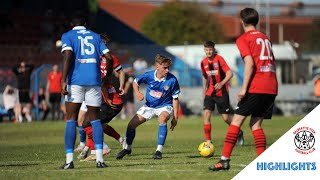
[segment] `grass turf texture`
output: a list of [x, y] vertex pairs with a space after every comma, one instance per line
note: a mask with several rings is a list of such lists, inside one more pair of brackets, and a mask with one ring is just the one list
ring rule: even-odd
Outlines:
[[[170, 123], [168, 121], [168, 134], [162, 160], [153, 160], [152, 157], [155, 151], [157, 143], [157, 135], [158, 123], [155, 118], [138, 127], [133, 145], [133, 150], [130, 156], [126, 156], [121, 160], [116, 160], [115, 156], [121, 149], [119, 143], [112, 138], [107, 136], [104, 139], [112, 149], [112, 153], [104, 158], [109, 167], [102, 169], [97, 169], [94, 162], [81, 162], [77, 159], [75, 159], [75, 169], [71, 170], [60, 170], [57, 168], [65, 162], [64, 143], [64, 134], [65, 122], [53, 122], [25, 123], [20, 124], [4, 123], [0, 124], [0, 179], [95, 179], [99, 178], [108, 179], [204, 179], [206, 178], [230, 179], [256, 158], [254, 142], [248, 126], [248, 120], [245, 122], [243, 127], [245, 139], [245, 146], [235, 146], [231, 161], [231, 170], [223, 172], [213, 172], [208, 170], [209, 166], [218, 161], [220, 157], [227, 126], [218, 115], [212, 118], [212, 131], [213, 143], [216, 149], [214, 157], [208, 158], [203, 158], [198, 154], [197, 149], [199, 144], [204, 141], [203, 124], [202, 118], [182, 118], [173, 132], [169, 131]], [[267, 137], [267, 146], [271, 145], [303, 117], [273, 117], [272, 121], [266, 119], [263, 124], [265, 133]], [[128, 120], [120, 120], [116, 119], [109, 124], [124, 136]], [[79, 139], [78, 135], [75, 147], [78, 145]], [[75, 152], [75, 158], [78, 154]]]

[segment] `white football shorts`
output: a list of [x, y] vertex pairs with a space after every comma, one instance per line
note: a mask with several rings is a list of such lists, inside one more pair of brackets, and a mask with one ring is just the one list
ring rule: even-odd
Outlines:
[[167, 111], [170, 116], [171, 117], [173, 113], [173, 107], [169, 106], [165, 106], [160, 108], [152, 108], [145, 105], [143, 105], [137, 112], [137, 114], [141, 115], [143, 117], [147, 120], [149, 120], [155, 116], [159, 116], [162, 112]]
[[87, 112], [87, 107], [84, 101], [83, 101], [80, 108], [81, 111]]
[[66, 102], [77, 103], [81, 103], [84, 101], [86, 105], [96, 107], [100, 107], [101, 105], [101, 90], [100, 86], [89, 86], [71, 85], [67, 85], [67, 90], [69, 94], [65, 96], [65, 100]]

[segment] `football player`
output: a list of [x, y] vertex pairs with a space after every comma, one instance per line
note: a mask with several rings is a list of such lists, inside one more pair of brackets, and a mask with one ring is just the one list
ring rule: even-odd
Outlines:
[[[116, 159], [122, 159], [126, 155], [131, 153], [131, 148], [135, 135], [136, 128], [143, 123], [155, 116], [158, 116], [159, 125], [158, 132], [158, 145], [155, 153], [153, 157], [155, 159], [162, 159], [162, 152], [165, 142], [167, 134], [167, 122], [172, 115], [171, 125], [170, 129], [173, 131], [178, 121], [178, 114], [179, 102], [178, 97], [180, 93], [180, 88], [177, 80], [175, 76], [169, 72], [169, 68], [172, 63], [171, 59], [167, 57], [158, 54], [155, 58], [155, 64], [156, 70], [150, 71], [143, 74], [138, 77], [134, 80], [133, 87], [136, 98], [141, 101], [146, 97], [146, 103], [137, 111], [136, 115], [132, 118], [128, 124], [126, 134], [126, 147], [121, 151], [117, 155]], [[146, 96], [139, 91], [139, 86], [142, 83], [146, 84]]]
[[236, 43], [244, 62], [244, 77], [242, 86], [237, 97], [239, 103], [227, 132], [220, 161], [208, 168], [213, 171], [224, 170], [228, 170], [230, 167], [230, 157], [237, 139], [240, 129], [240, 128], [247, 116], [251, 115], [250, 126], [256, 147], [256, 152], [258, 156], [266, 150], [266, 138], [262, 127], [262, 123], [265, 116], [268, 115], [270, 108], [272, 108], [278, 91], [278, 86], [275, 65], [275, 59], [272, 50], [272, 45], [270, 39], [265, 35], [256, 29], [259, 19], [259, 13], [254, 9], [250, 8], [246, 8], [240, 11], [240, 16], [241, 22], [244, 32], [237, 40]]
[[94, 144], [96, 150], [96, 168], [104, 168], [108, 166], [104, 163], [102, 149], [103, 151], [103, 130], [100, 118], [101, 94], [101, 90], [100, 59], [101, 55], [106, 58], [106, 61], [108, 72], [107, 76], [111, 76], [113, 60], [108, 48], [101, 39], [100, 35], [90, 30], [86, 29], [85, 24], [85, 18], [79, 14], [77, 14], [72, 18], [71, 25], [73, 29], [63, 34], [62, 39], [63, 67], [61, 85], [61, 92], [65, 97], [67, 115], [68, 119], [66, 123], [65, 140], [66, 160], [63, 166], [60, 167], [63, 169], [73, 169], [74, 167], [73, 159], [74, 145], [76, 137], [76, 122], [80, 107], [82, 102], [85, 101], [88, 109], [88, 123], [92, 124]]
[[[101, 121], [103, 128], [104, 133], [110, 136], [119, 141], [120, 145], [123, 146], [125, 142], [124, 143], [124, 138], [120, 136], [118, 132], [111, 127], [108, 123], [121, 111], [123, 104], [121, 97], [124, 93], [123, 87], [124, 85], [125, 73], [121, 65], [116, 57], [112, 53], [113, 61], [113, 68], [116, 75], [117, 72], [118, 79], [113, 74], [112, 78], [106, 76], [107, 72], [106, 67], [106, 59], [102, 57], [100, 69], [101, 69], [102, 85], [101, 89], [103, 97], [103, 101], [101, 107]], [[74, 150], [81, 152], [77, 159], [85, 159], [87, 161], [95, 160], [95, 149], [93, 145], [92, 136], [92, 129], [91, 124], [85, 123], [84, 119], [87, 118], [87, 107], [83, 101], [79, 114], [78, 121], [79, 127], [83, 127], [84, 137], [87, 133], [88, 139], [86, 146], [84, 141], [80, 142], [79, 146]], [[103, 41], [107, 45], [111, 41], [110, 37], [105, 33], [100, 34]], [[109, 147], [104, 142], [103, 155], [109, 154], [111, 151]], [[113, 80], [119, 80], [119, 87], [115, 88], [112, 84]], [[91, 150], [91, 156], [86, 157], [90, 148]], [[80, 132], [80, 141], [82, 136], [82, 132]]]
[[[228, 83], [233, 76], [233, 72], [232, 72], [222, 56], [218, 55], [215, 51], [215, 43], [212, 41], [207, 41], [204, 45], [204, 50], [206, 57], [201, 61], [202, 81], [203, 92], [204, 102], [204, 110], [203, 114], [204, 118], [204, 124], [203, 128], [208, 147], [210, 146], [211, 142], [211, 115], [215, 108], [215, 105], [217, 105], [218, 112], [221, 114], [222, 118], [226, 123], [230, 125], [231, 119], [229, 119], [230, 107], [228, 87]], [[241, 129], [238, 137], [239, 145], [243, 145], [244, 141], [243, 137], [243, 133]]]

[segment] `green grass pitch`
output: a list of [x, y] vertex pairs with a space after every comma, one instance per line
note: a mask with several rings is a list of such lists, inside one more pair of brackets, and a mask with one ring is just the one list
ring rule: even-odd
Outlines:
[[[157, 143], [157, 135], [158, 123], [156, 119], [151, 120], [137, 128], [136, 135], [133, 145], [133, 150], [132, 155], [124, 157], [121, 161], [115, 159], [116, 154], [121, 150], [119, 143], [106, 135], [104, 139], [112, 149], [112, 153], [104, 158], [109, 167], [102, 169], [97, 169], [94, 162], [80, 162], [75, 158], [75, 169], [71, 170], [59, 170], [58, 167], [63, 164], [65, 159], [64, 146], [64, 134], [65, 122], [55, 122], [21, 123], [23, 124], [4, 123], [0, 124], [0, 179], [93, 179], [119, 179], [123, 180], [134, 179], [213, 179], [230, 179], [256, 158], [255, 149], [251, 132], [248, 126], [248, 120], [245, 122], [243, 127], [245, 139], [245, 146], [236, 146], [233, 152], [231, 160], [231, 170], [223, 172], [213, 172], [208, 170], [208, 167], [219, 160], [225, 135], [228, 126], [223, 122], [220, 116], [214, 116], [212, 119], [212, 131], [213, 143], [216, 149], [214, 157], [208, 158], [201, 158], [197, 151], [198, 145], [204, 141], [203, 126], [203, 121], [201, 117], [193, 117], [181, 118], [175, 130], [168, 133], [162, 160], [153, 160], [152, 157], [155, 151]], [[279, 117], [275, 116], [271, 121], [266, 119], [263, 123], [265, 133], [267, 137], [267, 146], [271, 145], [303, 117]], [[128, 120], [123, 120], [115, 119], [110, 124], [124, 136]], [[78, 145], [79, 139], [78, 135], [76, 145]], [[168, 130], [171, 124], [168, 123]], [[79, 154], [75, 153], [75, 157]]]

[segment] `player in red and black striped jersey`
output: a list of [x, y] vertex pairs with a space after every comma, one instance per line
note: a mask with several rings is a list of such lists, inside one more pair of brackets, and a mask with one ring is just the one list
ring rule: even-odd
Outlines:
[[275, 59], [273, 55], [271, 42], [267, 36], [255, 29], [259, 19], [259, 13], [254, 9], [250, 8], [241, 9], [240, 16], [241, 22], [244, 32], [237, 40], [236, 43], [244, 62], [244, 78], [242, 86], [238, 94], [238, 106], [235, 111], [231, 124], [228, 129], [225, 140], [221, 159], [219, 162], [208, 168], [213, 171], [226, 170], [230, 168], [230, 164], [229, 163], [231, 154], [239, 132], [240, 128], [247, 116], [251, 115], [250, 124], [256, 147], [256, 152], [258, 156], [266, 150], [266, 138], [263, 130], [261, 126], [264, 118], [273, 106], [275, 98], [278, 92], [278, 88], [275, 65]]
[[[202, 81], [203, 92], [204, 102], [204, 132], [206, 140], [209, 147], [211, 142], [211, 115], [215, 108], [215, 105], [217, 105], [218, 112], [222, 115], [222, 119], [228, 124], [232, 121], [229, 119], [230, 105], [229, 101], [228, 84], [229, 80], [232, 78], [233, 74], [228, 65], [225, 61], [223, 57], [215, 53], [215, 43], [211, 41], [207, 41], [204, 45], [204, 50], [206, 57], [201, 61]], [[243, 142], [243, 133], [240, 133], [239, 142], [242, 146]]]
[[[121, 96], [124, 94], [124, 86], [125, 74], [123, 69], [117, 58], [112, 54], [111, 55], [113, 58], [113, 67], [114, 73], [118, 74], [118, 78], [115, 77], [114, 74], [110, 77], [107, 77], [106, 62], [105, 58], [101, 57], [101, 63], [100, 68], [102, 81], [101, 86], [101, 92], [103, 99], [101, 106], [101, 110], [100, 112], [102, 128], [104, 133], [120, 142], [120, 145], [124, 145], [125, 139], [119, 135], [119, 133], [111, 127], [108, 123], [121, 111], [123, 104]], [[79, 112], [78, 119], [79, 127], [82, 126], [84, 133], [89, 137], [85, 145], [81, 145], [85, 143], [83, 141], [74, 151], [81, 152], [77, 159], [82, 159], [86, 158], [85, 161], [95, 160], [95, 154], [87, 157], [88, 149], [95, 150], [94, 143], [92, 137], [92, 127], [86, 121], [82, 121], [86, 118], [86, 107], [84, 103]], [[111, 41], [107, 34], [103, 33], [104, 34], [100, 34], [101, 38], [106, 45]], [[108, 146], [104, 143], [103, 151], [103, 155], [109, 154], [111, 150], [110, 150]], [[119, 87], [115, 87], [112, 83], [113, 83], [112, 79], [120, 80]], [[80, 141], [81, 139], [81, 131], [80, 133]]]

